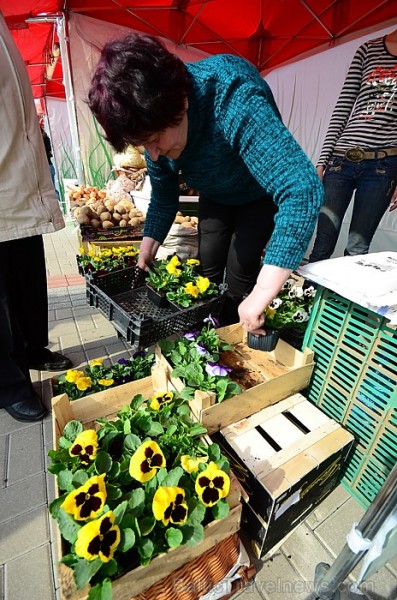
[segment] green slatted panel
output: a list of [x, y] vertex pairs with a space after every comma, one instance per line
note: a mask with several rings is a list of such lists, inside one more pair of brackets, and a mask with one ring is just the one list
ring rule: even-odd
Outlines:
[[303, 343], [303, 348], [308, 347], [314, 351], [315, 366], [310, 384], [305, 393], [306, 397], [332, 418], [339, 422], [355, 436], [356, 445], [347, 462], [343, 483], [364, 507], [368, 506], [379, 491], [397, 459], [397, 331], [381, 316], [342, 297], [330, 290], [319, 287]]

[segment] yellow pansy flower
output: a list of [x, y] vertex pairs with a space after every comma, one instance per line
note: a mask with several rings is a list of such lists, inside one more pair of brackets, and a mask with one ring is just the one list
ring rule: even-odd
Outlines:
[[197, 472], [199, 467], [199, 464], [207, 462], [209, 458], [208, 456], [198, 457], [192, 457], [188, 455], [182, 455], [181, 458], [181, 465], [183, 469], [189, 473]]
[[199, 290], [200, 293], [204, 293], [208, 288], [210, 285], [210, 281], [209, 279], [205, 277], [199, 276], [196, 280], [196, 285]]
[[216, 463], [211, 461], [206, 470], [201, 472], [196, 479], [195, 488], [197, 494], [205, 506], [210, 507], [214, 506], [220, 499], [225, 497], [228, 495], [230, 488], [230, 479], [227, 473], [221, 470]]
[[95, 459], [97, 451], [98, 443], [98, 439], [96, 431], [92, 429], [84, 430], [84, 431], [77, 435], [72, 445], [69, 449], [70, 456], [74, 457], [78, 456], [81, 462], [87, 464]]
[[65, 380], [70, 383], [76, 383], [77, 379], [78, 379], [84, 376], [84, 372], [83, 371], [75, 370], [68, 370], [66, 373]]
[[103, 378], [103, 379], [98, 380], [98, 383], [103, 386], [108, 387], [114, 384], [114, 379], [107, 379]]
[[107, 495], [104, 480], [107, 474], [103, 474], [98, 476], [94, 476], [87, 480], [86, 483], [68, 494], [61, 505], [62, 509], [69, 514], [73, 515], [76, 520], [86, 520], [94, 518], [98, 515], [103, 508]]
[[150, 440], [145, 442], [138, 448], [130, 459], [129, 472], [133, 478], [143, 483], [151, 480], [156, 474], [158, 469], [166, 466], [166, 461], [163, 453], [157, 442]]
[[90, 363], [90, 367], [101, 366], [103, 365], [104, 358], [97, 358], [97, 359], [93, 359]]
[[188, 515], [188, 507], [185, 501], [185, 491], [181, 488], [175, 486], [173, 487], [168, 487], [162, 486], [157, 489], [153, 498], [152, 507], [153, 514], [156, 520], [160, 521], [161, 520], [166, 527], [170, 522], [175, 525], [182, 525], [186, 522]]
[[158, 410], [163, 407], [163, 406], [172, 402], [174, 396], [173, 392], [168, 391], [170, 392], [165, 392], [159, 393], [151, 397], [150, 407], [154, 410]]
[[190, 266], [199, 266], [200, 264], [200, 260], [191, 258], [186, 260], [186, 264]]
[[197, 298], [199, 294], [199, 290], [197, 286], [195, 286], [192, 282], [188, 282], [185, 286], [185, 290], [186, 294], [193, 296], [195, 298]]
[[85, 391], [92, 386], [92, 381], [90, 377], [81, 377], [76, 380], [76, 387], [81, 391]]
[[114, 524], [115, 518], [113, 511], [109, 511], [100, 518], [85, 525], [79, 530], [75, 546], [75, 550], [77, 555], [89, 561], [99, 558], [104, 563], [108, 562], [112, 559], [115, 550], [119, 544], [121, 539], [120, 530], [118, 526]]

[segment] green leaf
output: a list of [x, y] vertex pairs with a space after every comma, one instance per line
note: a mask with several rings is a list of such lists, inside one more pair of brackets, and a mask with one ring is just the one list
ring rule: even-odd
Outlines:
[[222, 499], [217, 504], [212, 507], [212, 514], [215, 520], [216, 519], [222, 519], [226, 517], [229, 514], [230, 510], [229, 503], [228, 505], [227, 501]]
[[54, 519], [57, 519], [57, 516], [61, 505], [65, 499], [67, 494], [63, 494], [63, 495], [59, 497], [54, 499], [50, 504], [49, 507], [49, 511], [51, 515]]
[[107, 563], [103, 563], [101, 568], [99, 572], [99, 574], [101, 578], [114, 576], [118, 571], [118, 565], [115, 559], [113, 558]]
[[110, 580], [107, 579], [97, 584], [90, 589], [86, 600], [112, 600], [112, 585]]
[[142, 443], [140, 438], [136, 435], [131, 433], [125, 437], [123, 447], [127, 450], [132, 453], [136, 451]]
[[156, 524], [156, 519], [153, 517], [149, 516], [145, 517], [139, 521], [139, 525], [140, 531], [142, 536], [146, 536], [150, 534], [153, 530]]
[[164, 429], [160, 423], [155, 421], [152, 421], [150, 427], [151, 428], [147, 431], [147, 435], [153, 437], [157, 437], [160, 435], [164, 433]]
[[76, 541], [78, 532], [80, 529], [80, 525], [78, 525], [71, 515], [66, 513], [61, 507], [58, 512], [57, 519], [61, 535], [64, 539], [72, 544]]
[[188, 521], [190, 525], [194, 525], [193, 526], [201, 524], [205, 517], [206, 513], [206, 507], [200, 502], [198, 502], [194, 509], [190, 512]]
[[164, 479], [162, 483], [162, 485], [166, 487], [170, 487], [177, 486], [179, 482], [180, 479], [184, 473], [184, 471], [181, 467], [177, 467], [173, 469], [172, 469]]
[[182, 532], [178, 529], [171, 527], [169, 528], [168, 528], [165, 535], [166, 537], [167, 542], [170, 548], [175, 548], [181, 545], [183, 540], [183, 536]]
[[158, 341], [158, 344], [163, 354], [167, 356], [172, 351], [174, 346], [174, 342], [172, 341], [167, 340], [163, 339]]
[[107, 475], [107, 480], [110, 480], [117, 479], [120, 474], [120, 463], [114, 460], [111, 468]]
[[141, 394], [139, 394], [134, 396], [130, 404], [131, 409], [136, 410], [143, 404], [145, 403], [145, 399], [143, 395]]
[[141, 488], [132, 491], [128, 504], [130, 509], [134, 510], [137, 515], [141, 514], [144, 508], [145, 504], [145, 491]]
[[219, 445], [214, 443], [210, 445], [209, 444], [208, 449], [209, 461], [217, 462], [219, 459], [221, 455], [221, 450]]
[[188, 401], [192, 399], [194, 397], [195, 389], [191, 387], [184, 387], [179, 394], [181, 398]]
[[73, 442], [77, 435], [83, 431], [83, 427], [82, 423], [76, 420], [71, 420], [73, 421], [68, 422], [65, 427], [63, 433], [63, 437], [64, 437], [72, 442]]
[[89, 479], [88, 475], [84, 470], [80, 469], [76, 471], [75, 471], [73, 475], [72, 483], [75, 488], [77, 488], [83, 485]]
[[195, 437], [204, 435], [207, 433], [207, 429], [200, 424], [197, 424], [190, 428], [188, 435], [191, 437]]
[[142, 538], [139, 543], [138, 550], [139, 553], [142, 559], [149, 559], [152, 557], [154, 549], [154, 545], [152, 541], [150, 539], [146, 538]]
[[119, 499], [122, 495], [122, 491], [119, 486], [110, 484], [106, 484], [107, 498], [109, 500], [115, 500]]
[[78, 560], [74, 568], [74, 577], [78, 589], [82, 589], [91, 579], [98, 571], [101, 567], [103, 562], [98, 558], [91, 561], [84, 559]]
[[131, 422], [128, 418], [123, 424], [123, 432], [126, 436], [127, 435], [131, 433]]
[[126, 500], [118, 504], [118, 505], [113, 511], [115, 518], [115, 523], [119, 525], [122, 520], [128, 505], [128, 503]]
[[95, 467], [98, 474], [108, 473], [110, 470], [112, 466], [112, 460], [111, 455], [104, 451], [99, 451], [97, 454], [95, 461]]
[[72, 441], [63, 436], [61, 436], [58, 441], [58, 448], [61, 449], [66, 449], [68, 450], [72, 445]]
[[190, 529], [188, 538], [186, 539], [184, 533], [184, 543], [188, 546], [192, 546], [202, 542], [204, 538], [204, 528], [202, 525], [198, 524], [191, 527]]
[[69, 470], [65, 469], [65, 470], [60, 471], [57, 478], [57, 482], [58, 486], [61, 490], [72, 491], [74, 488], [72, 481], [73, 481], [73, 473]]
[[120, 543], [118, 547], [118, 550], [124, 553], [131, 549], [135, 544], [136, 539], [134, 531], [130, 528], [126, 528], [126, 529], [121, 530], [121, 539]]

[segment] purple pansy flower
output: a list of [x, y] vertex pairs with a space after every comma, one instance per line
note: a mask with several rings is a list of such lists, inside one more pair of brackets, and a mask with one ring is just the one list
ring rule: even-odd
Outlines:
[[146, 352], [142, 350], [140, 351], [138, 351], [133, 354], [133, 359], [140, 357], [144, 357], [146, 356]]
[[195, 344], [195, 348], [198, 354], [200, 355], [204, 355], [208, 354], [208, 350], [205, 347], [202, 342], [197, 343], [199, 344]]
[[118, 360], [118, 364], [123, 365], [125, 365], [129, 363], [129, 361], [124, 358], [122, 358]]
[[211, 323], [214, 328], [218, 328], [220, 323], [219, 322], [214, 316], [210, 315], [208, 317], [203, 319], [203, 322], [206, 323]]
[[208, 362], [205, 367], [206, 373], [212, 376], [225, 376], [229, 374], [232, 370], [232, 368], [216, 363], [209, 361]]
[[183, 337], [187, 339], [189, 341], [195, 341], [196, 337], [196, 336], [195, 332], [191, 331], [192, 332], [186, 332]]

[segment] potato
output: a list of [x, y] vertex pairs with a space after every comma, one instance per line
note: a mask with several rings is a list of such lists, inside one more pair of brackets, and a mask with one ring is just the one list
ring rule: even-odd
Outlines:
[[121, 221], [120, 219], [119, 226], [124, 227], [126, 227], [129, 223], [130, 222], [124, 219], [122, 219]]
[[122, 215], [117, 212], [114, 212], [112, 216], [113, 221], [118, 222], [121, 220], [122, 220]]
[[90, 225], [96, 229], [100, 228], [102, 226], [102, 222], [98, 219], [92, 219], [91, 218]]
[[194, 227], [192, 223], [190, 221], [186, 221], [181, 223], [181, 226], [187, 228], [192, 228]]
[[178, 224], [182, 224], [184, 221], [184, 217], [179, 215], [178, 214], [175, 218], [174, 223]]
[[130, 219], [130, 225], [135, 227], [140, 225], [140, 219], [136, 217], [134, 217]]
[[114, 225], [113, 221], [105, 220], [103, 221], [102, 222], [102, 226], [106, 229], [112, 228]]
[[114, 211], [115, 211], [121, 215], [127, 213], [127, 210], [125, 206], [120, 202], [114, 205]]
[[82, 225], [90, 225], [90, 219], [87, 215], [83, 214], [79, 214], [77, 218], [78, 223]]
[[110, 212], [106, 211], [103, 211], [99, 216], [102, 222], [107, 221], [111, 221], [112, 219], [112, 215]]

